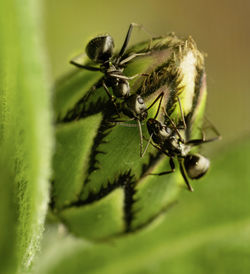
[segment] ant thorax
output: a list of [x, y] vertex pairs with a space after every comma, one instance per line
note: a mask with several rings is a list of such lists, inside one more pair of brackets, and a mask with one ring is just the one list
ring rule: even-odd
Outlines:
[[168, 127], [165, 125], [161, 125], [161, 127], [159, 131], [159, 136], [164, 140], [170, 139], [169, 138], [173, 133], [172, 129]]
[[106, 63], [101, 66], [101, 72], [102, 72], [107, 76], [112, 77], [112, 73], [123, 75], [124, 67], [119, 65], [116, 65], [110, 61]]
[[173, 135], [169, 137], [170, 138], [166, 140], [164, 145], [164, 149], [168, 151], [170, 155], [179, 157], [183, 158], [181, 157], [185, 158], [190, 151], [191, 150], [191, 146], [184, 143], [183, 142], [178, 136], [174, 135]]
[[[186, 136], [185, 135], [185, 130], [177, 128], [175, 129], [168, 126], [164, 125], [166, 129], [165, 130], [165, 131], [170, 133], [169, 137], [164, 140], [164, 143], [162, 147], [163, 148], [168, 151], [170, 155], [179, 157], [183, 158], [187, 156], [190, 151], [192, 147], [189, 145], [185, 143]], [[178, 134], [177, 132], [178, 129]]]

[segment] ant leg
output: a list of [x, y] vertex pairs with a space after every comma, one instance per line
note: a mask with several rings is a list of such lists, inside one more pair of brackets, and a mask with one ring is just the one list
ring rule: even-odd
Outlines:
[[152, 144], [152, 142], [151, 142], [153, 134], [151, 134], [149, 140], [147, 140], [147, 144], [143, 152], [142, 153], [141, 158], [143, 158], [148, 148], [149, 144]]
[[[131, 119], [123, 120], [114, 120], [110, 122], [119, 123], [124, 123], [129, 121], [133, 121], [136, 119], [134, 118], [129, 118]], [[137, 125], [136, 126], [137, 128]]]
[[[140, 157], [143, 157], [144, 154], [146, 149], [147, 149], [148, 145], [147, 146], [145, 150], [143, 152], [143, 136], [142, 132], [141, 121], [139, 119], [135, 119], [137, 120], [137, 125], [139, 129], [140, 141]], [[110, 121], [121, 125], [127, 126], [126, 124], [121, 124], [124, 122], [130, 121], [128, 120], [126, 121], [122, 120], [116, 120], [114, 121]], [[130, 125], [127, 125], [131, 127], [132, 125], [132, 127], [136, 125], [128, 124]], [[136, 120], [133, 118], [129, 119], [132, 120]]]
[[[171, 158], [171, 157], [167, 152], [163, 150], [159, 147], [153, 143], [152, 143], [150, 139], [149, 140], [147, 139], [143, 136], [144, 140], [145, 140], [149, 143], [155, 148], [158, 150], [162, 153]], [[148, 145], [147, 146], [148, 148]]]
[[109, 90], [107, 86], [103, 80], [102, 85], [104, 88], [107, 94], [111, 101], [114, 101], [114, 95], [113, 97]]
[[78, 63], [73, 60], [71, 60], [70, 63], [71, 64], [79, 68], [81, 68], [91, 71], [100, 71], [100, 68], [93, 67], [84, 65]]
[[116, 121], [111, 121], [109, 122], [114, 123], [121, 126], [130, 127], [138, 127], [138, 125], [137, 124], [133, 124], [124, 122]]
[[218, 131], [207, 118], [205, 118], [209, 121], [211, 128], [217, 136], [209, 139], [206, 139], [204, 134], [202, 131], [202, 139], [196, 139], [190, 140], [187, 142], [185, 143], [193, 146], [197, 146], [205, 143], [212, 142], [218, 140], [220, 140], [222, 138], [219, 132]]
[[170, 157], [169, 162], [171, 170], [169, 171], [167, 171], [159, 173], [151, 173], [148, 175], [156, 175], [160, 176], [168, 174], [175, 172], [175, 165], [172, 157]]
[[138, 129], [139, 127], [140, 142], [140, 157], [142, 157], [143, 153], [143, 139], [142, 130], [141, 123], [139, 119], [137, 119]]
[[[147, 109], [147, 110], [149, 109], [160, 99], [159, 105], [157, 109], [157, 112], [154, 118], [155, 119], [158, 115], [159, 111], [162, 101], [164, 93], [162, 92], [153, 102]], [[150, 143], [159, 150], [161, 151], [161, 149], [156, 146], [151, 142], [152, 136], [154, 134], [151, 134], [146, 146], [143, 152], [141, 150], [141, 155], [140, 153], [141, 158], [144, 156], [148, 148], [149, 144]], [[165, 153], [164, 151], [161, 152]]]
[[120, 120], [114, 119], [116, 120], [110, 120], [109, 122], [113, 123], [117, 125], [125, 126], [130, 127], [138, 127], [138, 125], [136, 124], [131, 124], [126, 122], [133, 121], [136, 119], [134, 118], [129, 118], [131, 119], [124, 120]]
[[115, 97], [112, 95], [111, 94], [109, 91], [109, 90], [104, 81], [103, 80], [102, 85], [104, 88], [104, 89], [109, 97], [114, 106], [117, 113], [120, 118], [120, 114], [117, 108], [115, 101]]
[[[118, 55], [118, 56], [117, 60], [118, 64], [125, 51], [129, 42], [133, 28], [134, 27], [138, 27], [143, 29], [145, 33], [146, 33], [150, 36], [151, 40], [150, 41], [152, 40], [151, 35], [142, 27], [144, 26], [135, 23], [131, 23], [127, 32], [124, 42], [120, 51]], [[151, 41], [150, 43], [150, 48], [151, 46]]]
[[[152, 106], [153, 108], [153, 106], [160, 98], [160, 104], [159, 102], [158, 110], [157, 110], [159, 113], [159, 110], [162, 100], [164, 93], [162, 92], [161, 94], [157, 96], [157, 97], [153, 102], [147, 109], [148, 111]], [[156, 119], [157, 115], [159, 114], [157, 113], [157, 114], [154, 119]]]
[[162, 101], [164, 93], [162, 92], [163, 93], [159, 93], [161, 94], [157, 96], [157, 97], [153, 102], [147, 109], [147, 111], [152, 107], [153, 107], [154, 104], [160, 99], [159, 105], [158, 106], [156, 114], [154, 118], [155, 119], [156, 119], [159, 113], [160, 108]]
[[110, 76], [113, 77], [120, 79], [127, 80], [131, 80], [139, 76], [148, 76], [148, 74], [143, 74], [145, 73], [140, 74], [136, 74], [132, 76], [128, 76], [116, 74], [111, 73]]
[[222, 137], [217, 129], [209, 119], [205, 116], [205, 119], [208, 121], [213, 132], [217, 135], [218, 139], [221, 139]]
[[179, 164], [181, 173], [184, 180], [188, 188], [188, 191], [189, 189], [192, 193], [193, 191], [193, 189], [189, 182], [185, 173], [185, 169], [183, 165], [183, 161], [179, 159]]
[[222, 139], [221, 138], [221, 136], [216, 136], [216, 137], [208, 139], [194, 139], [187, 142], [185, 144], [189, 145], [196, 146], [206, 143], [212, 142], [218, 140]]
[[152, 52], [148, 51], [144, 53], [136, 53], [132, 54], [126, 58], [124, 59], [120, 62], [118, 63], [121, 65], [122, 65], [127, 63], [136, 57], [141, 56], [143, 56], [148, 55]]

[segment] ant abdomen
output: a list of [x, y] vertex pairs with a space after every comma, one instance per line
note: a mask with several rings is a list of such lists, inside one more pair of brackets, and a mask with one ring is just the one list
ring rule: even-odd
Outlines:
[[189, 154], [185, 157], [184, 161], [184, 165], [189, 178], [194, 179], [198, 179], [205, 175], [208, 170], [210, 166], [210, 160], [205, 157], [199, 154]]
[[109, 60], [113, 54], [114, 44], [113, 38], [109, 35], [105, 35], [101, 36], [98, 36], [94, 38], [87, 44], [86, 49], [86, 53], [91, 60], [97, 63], [102, 63]]

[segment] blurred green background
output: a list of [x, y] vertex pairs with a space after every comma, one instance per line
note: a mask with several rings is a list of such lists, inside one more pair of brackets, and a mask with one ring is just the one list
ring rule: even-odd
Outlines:
[[[249, 106], [250, 98], [250, 79], [249, 75], [250, 69], [250, 22], [249, 18], [250, 10], [250, 1], [246, 0], [235, 1], [231, 0], [224, 0], [220, 1], [212, 0], [208, 1], [198, 0], [181, 1], [149, 0], [118, 1], [114, 0], [105, 1], [99, 0], [45, 0], [45, 15], [46, 41], [50, 58], [53, 77], [57, 78], [72, 68], [68, 62], [76, 51], [84, 47], [90, 38], [100, 33], [109, 33], [113, 36], [117, 50], [121, 46], [130, 22], [142, 23], [153, 36], [163, 35], [173, 31], [179, 36], [186, 36], [191, 35], [197, 43], [199, 49], [208, 54], [206, 61], [208, 88], [207, 114], [220, 131], [223, 137], [223, 142], [217, 142], [210, 146], [209, 152], [219, 148], [234, 145], [250, 134], [250, 110]], [[132, 42], [148, 38], [143, 31], [134, 30]]]

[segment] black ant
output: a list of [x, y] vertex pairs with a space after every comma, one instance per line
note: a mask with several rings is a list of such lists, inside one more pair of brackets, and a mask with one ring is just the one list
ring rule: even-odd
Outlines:
[[[123, 100], [118, 109], [131, 119], [129, 121], [135, 120], [136, 121], [139, 129], [140, 141], [140, 157], [142, 157], [144, 153], [143, 152], [143, 136], [142, 131], [141, 122], [147, 119], [148, 115], [148, 110], [154, 106], [159, 99], [160, 101], [157, 110], [157, 115], [158, 115], [162, 101], [164, 93], [162, 91], [151, 104], [149, 107], [146, 107], [145, 103], [143, 99], [140, 95], [137, 94], [131, 95]], [[127, 122], [129, 120], [115, 120], [112, 122], [119, 123]]]
[[[99, 65], [99, 67], [84, 65], [78, 63], [73, 60], [69, 62], [77, 67], [92, 71], [99, 71], [104, 73], [104, 78], [102, 82], [104, 89], [112, 102], [114, 103], [115, 97], [121, 98], [128, 98], [130, 95], [130, 86], [128, 81], [140, 75], [147, 75], [145, 74], [138, 74], [128, 77], [123, 74], [124, 69], [127, 63], [133, 59], [138, 56], [146, 55], [150, 54], [150, 49], [146, 52], [142, 53], [134, 53], [125, 58], [123, 58], [126, 49], [131, 36], [132, 29], [136, 26], [142, 28], [142, 26], [134, 23], [131, 23], [127, 32], [127, 34], [121, 49], [118, 55], [116, 56], [113, 55], [114, 43], [113, 38], [109, 35], [104, 35], [98, 36], [94, 38], [87, 44], [86, 49], [86, 53], [89, 58], [95, 63]], [[111, 87], [113, 91], [114, 97], [110, 92], [108, 87]]]
[[[221, 138], [220, 134], [215, 127], [211, 127], [217, 136], [213, 138], [209, 139], [205, 139], [204, 134], [201, 139], [184, 140], [179, 130], [187, 130], [186, 125], [184, 117], [181, 106], [179, 97], [177, 97], [181, 113], [182, 119], [182, 126], [177, 127], [173, 120], [172, 120], [163, 108], [164, 113], [170, 124], [161, 123], [160, 121], [156, 120], [158, 113], [156, 113], [155, 117], [148, 119], [147, 123], [147, 127], [150, 137], [150, 138], [143, 154], [143, 156], [150, 142], [155, 148], [156, 148], [163, 153], [169, 157], [169, 163], [171, 170], [151, 175], [163, 175], [173, 173], [175, 170], [175, 164], [173, 158], [177, 157], [179, 164], [181, 173], [187, 186], [190, 191], [194, 191], [190, 184], [187, 177], [191, 179], [198, 179], [205, 175], [208, 170], [210, 165], [210, 161], [206, 158], [200, 154], [196, 153], [192, 153], [191, 150], [194, 146], [198, 146], [202, 144], [214, 141]], [[154, 143], [151, 142], [152, 139]]]

